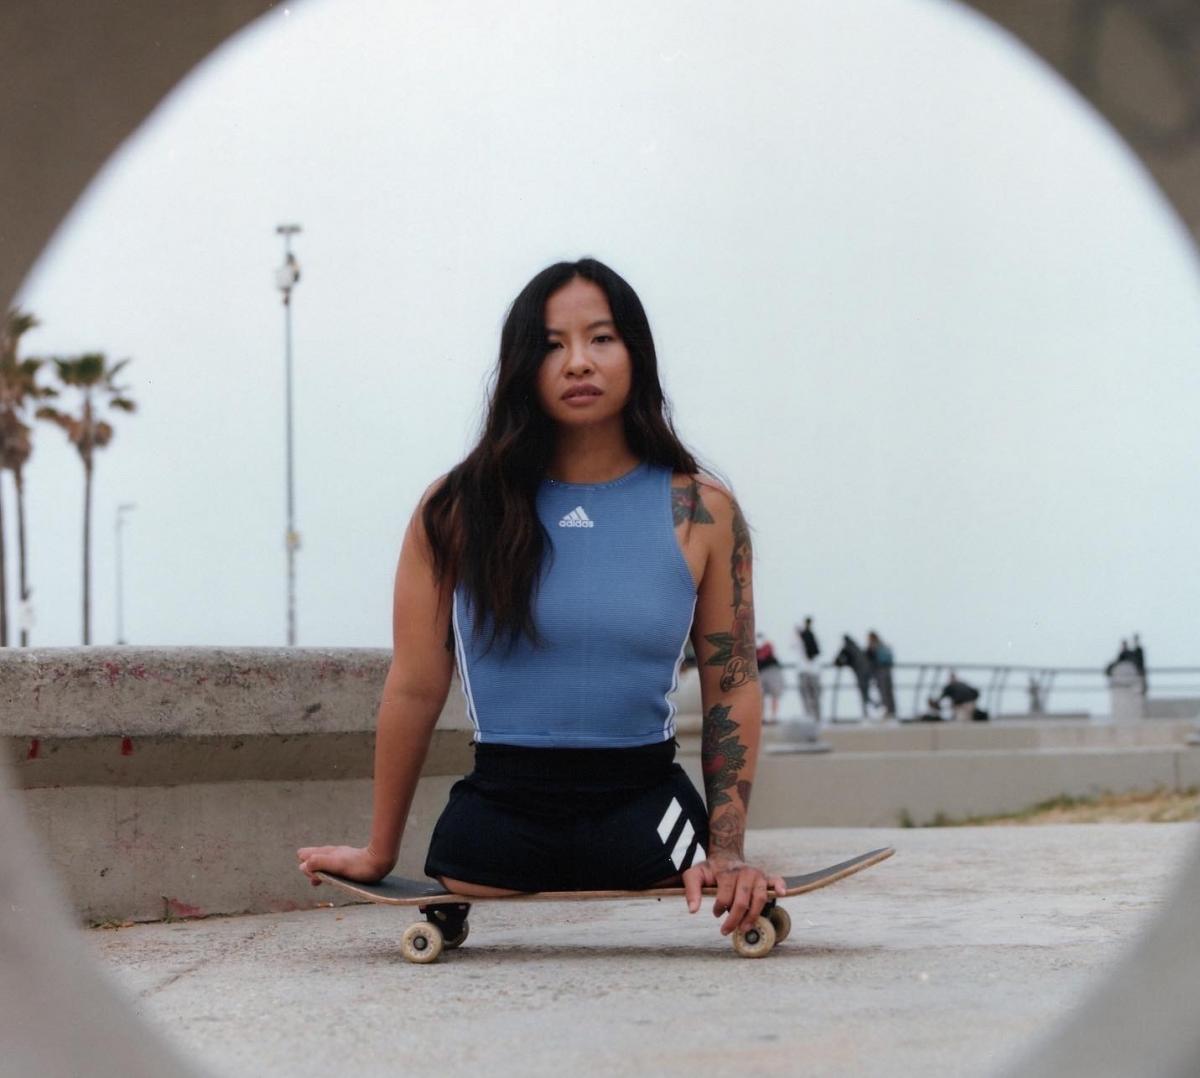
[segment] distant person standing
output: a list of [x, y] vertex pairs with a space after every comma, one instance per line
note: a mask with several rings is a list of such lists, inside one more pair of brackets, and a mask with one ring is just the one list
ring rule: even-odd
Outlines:
[[987, 718], [987, 714], [975, 706], [980, 694], [978, 689], [959, 679], [954, 671], [951, 671], [947, 682], [939, 696], [935, 698], [930, 698], [930, 705], [935, 708], [940, 708], [941, 700], [948, 700], [952, 707], [955, 721], [968, 721]]
[[798, 684], [802, 704], [806, 717], [816, 722], [820, 722], [821, 701], [820, 669], [817, 661], [820, 654], [820, 647], [812, 627], [813, 618], [810, 616], [805, 618], [803, 626], [797, 626], [796, 630], [800, 649]]
[[850, 667], [856, 680], [861, 699], [863, 719], [868, 719], [868, 706], [870, 698], [871, 668], [866, 654], [853, 638], [844, 633], [842, 648], [834, 660], [834, 667]]
[[896, 713], [892, 672], [894, 660], [893, 652], [874, 630], [868, 631], [866, 654], [870, 665], [871, 675], [877, 686], [884, 710], [885, 718], [895, 718]]
[[1044, 704], [1042, 696], [1042, 691], [1040, 683], [1036, 677], [1030, 675], [1028, 679], [1029, 711], [1031, 715], [1039, 715], [1044, 713]]
[[763, 634], [759, 633], [757, 639], [756, 657], [760, 683], [765, 704], [769, 700], [769, 714], [764, 716], [764, 722], [775, 723], [778, 718], [778, 706], [783, 687], [782, 667], [774, 651], [773, 645]]
[[1140, 642], [1135, 635], [1134, 642], [1138, 649], [1131, 648], [1126, 640], [1122, 640], [1117, 657], [1105, 667], [1110, 695], [1110, 713], [1114, 722], [1127, 722], [1144, 718], [1145, 704], [1144, 652], [1139, 654]]
[[[1105, 667], [1105, 673], [1110, 679], [1125, 680], [1132, 674], [1137, 673], [1138, 663], [1134, 652], [1126, 639], [1121, 639], [1117, 657]], [[1144, 655], [1142, 660], [1144, 665]]]
[[1141, 643], [1139, 634], [1133, 633], [1133, 646], [1130, 652], [1130, 656], [1137, 669], [1141, 682], [1141, 691], [1144, 697], [1148, 694], [1148, 684], [1146, 672], [1144, 649]]

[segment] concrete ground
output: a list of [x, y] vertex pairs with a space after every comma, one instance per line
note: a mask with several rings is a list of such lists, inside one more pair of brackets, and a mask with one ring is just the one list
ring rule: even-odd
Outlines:
[[801, 871], [888, 843], [898, 848], [896, 857], [832, 888], [789, 900], [793, 936], [763, 961], [737, 959], [709, 913], [689, 918], [680, 904], [645, 902], [482, 905], [472, 913], [470, 941], [429, 967], [406, 964], [396, 944], [412, 910], [370, 906], [156, 924], [87, 932], [96, 954], [143, 1015], [195, 1062], [217, 1075], [297, 1075], [422, 1073], [508, 1075], [720, 1075], [731, 1074], [972, 1076], [992, 1074], [1032, 1038], [1044, 1032], [1108, 969], [1154, 912], [1200, 829], [1196, 824], [1127, 824], [1009, 828], [771, 830], [752, 834], [752, 849], [780, 870]]

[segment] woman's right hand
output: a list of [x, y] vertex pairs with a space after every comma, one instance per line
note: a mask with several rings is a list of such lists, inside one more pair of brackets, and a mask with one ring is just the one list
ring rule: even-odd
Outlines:
[[315, 887], [322, 882], [316, 875], [319, 870], [361, 882], [375, 882], [387, 875], [395, 863], [395, 859], [382, 859], [368, 849], [345, 846], [317, 846], [300, 848], [297, 852], [299, 870], [306, 874]]

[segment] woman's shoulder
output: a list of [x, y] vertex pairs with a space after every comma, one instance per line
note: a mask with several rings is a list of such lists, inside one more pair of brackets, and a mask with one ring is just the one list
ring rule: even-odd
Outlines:
[[423, 509], [426, 504], [437, 494], [443, 489], [449, 477], [450, 473], [447, 472], [440, 475], [430, 482], [425, 488], [418, 501], [418, 509]]
[[[429, 529], [430, 519], [428, 515], [431, 501], [444, 489], [450, 473], [446, 473], [439, 476], [427, 485], [418, 499], [409, 519], [409, 532], [418, 539], [422, 546], [427, 546], [430, 540]], [[436, 531], [436, 518], [445, 516], [444, 512], [434, 509]]]
[[704, 472], [689, 473], [673, 472], [671, 481], [673, 510], [676, 525], [687, 521], [694, 523], [717, 523], [730, 521], [738, 511], [736, 500], [726, 484]]
[[417, 520], [422, 519], [429, 504], [445, 487], [449, 474], [448, 472], [437, 477], [424, 488], [417, 501], [412, 513], [412, 519]]

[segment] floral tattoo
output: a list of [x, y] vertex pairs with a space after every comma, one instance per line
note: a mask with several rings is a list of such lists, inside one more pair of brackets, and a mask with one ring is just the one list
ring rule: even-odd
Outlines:
[[733, 591], [733, 624], [730, 632], [707, 634], [704, 639], [714, 647], [714, 654], [707, 660], [706, 665], [724, 667], [720, 684], [722, 691], [729, 691], [758, 678], [754, 639], [754, 624], [753, 605], [749, 592], [752, 561], [752, 553], [749, 528], [735, 501], [733, 523], [733, 543], [730, 568]]
[[744, 831], [744, 822], [740, 813], [733, 809], [728, 809], [709, 824], [709, 838], [710, 852], [720, 851], [734, 856], [740, 860], [743, 855]]
[[672, 487], [671, 498], [673, 521], [676, 526], [689, 521], [698, 524], [706, 524], [715, 523], [714, 519], [704, 505], [701, 496], [699, 483], [693, 478], [686, 487]]
[[738, 735], [739, 724], [730, 718], [731, 707], [715, 703], [704, 717], [702, 737], [702, 764], [709, 810], [732, 801], [729, 791], [737, 786], [738, 775], [745, 765], [747, 749]]

